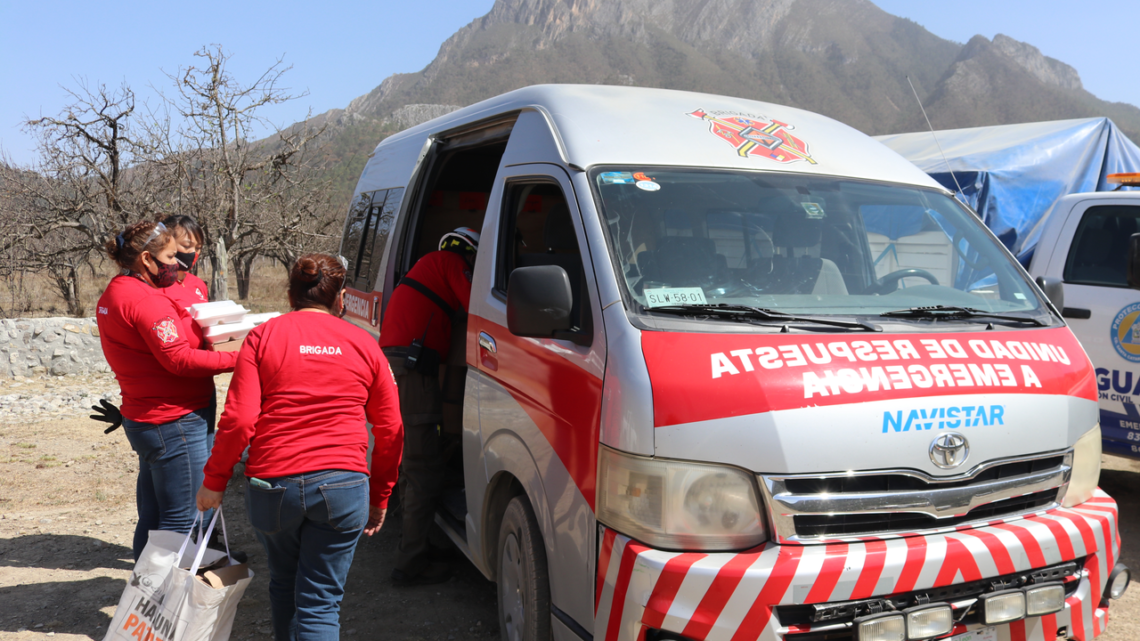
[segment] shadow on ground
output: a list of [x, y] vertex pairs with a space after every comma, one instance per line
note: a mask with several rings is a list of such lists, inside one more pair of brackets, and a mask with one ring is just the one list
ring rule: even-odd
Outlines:
[[[35, 632], [86, 635], [93, 639], [103, 639], [111, 618], [101, 610], [117, 603], [125, 585], [125, 580], [108, 576], [88, 576], [74, 580], [36, 581], [0, 589], [0, 632], [17, 632], [25, 629]], [[55, 578], [66, 577], [70, 571], [87, 572], [102, 570], [132, 570], [131, 549], [86, 536], [45, 534], [33, 534], [0, 541], [0, 568], [7, 567], [9, 572], [18, 573], [27, 569], [45, 570]]]
[[16, 614], [0, 615], [0, 632], [16, 632], [27, 630], [35, 632], [85, 635], [93, 639], [103, 639], [111, 619], [102, 609], [116, 604], [125, 586], [125, 580], [108, 577], [96, 577], [91, 579], [72, 581], [57, 581], [0, 588], [0, 603], [4, 612]]
[[33, 534], [0, 541], [0, 566], [88, 571], [100, 568], [124, 570], [130, 571], [133, 567], [131, 549], [120, 545], [108, 544], [98, 539], [86, 536], [47, 534]]

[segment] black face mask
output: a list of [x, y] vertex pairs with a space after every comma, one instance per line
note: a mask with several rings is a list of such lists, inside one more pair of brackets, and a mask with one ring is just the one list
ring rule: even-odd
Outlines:
[[198, 256], [198, 252], [176, 252], [175, 257], [178, 264], [178, 271], [188, 271], [193, 267], [197, 260]]
[[170, 287], [177, 282], [177, 276], [179, 269], [179, 265], [177, 262], [168, 264], [154, 259], [158, 269], [157, 274], [149, 272], [153, 283], [155, 287], [162, 288]]

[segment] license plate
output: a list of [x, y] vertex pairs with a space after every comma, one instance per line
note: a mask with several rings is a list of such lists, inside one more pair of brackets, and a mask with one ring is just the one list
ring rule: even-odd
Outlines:
[[995, 627], [988, 627], [967, 632], [951, 637], [949, 641], [998, 641], [997, 630]]
[[660, 288], [643, 290], [647, 301], [647, 308], [669, 305], [700, 304], [708, 304], [701, 287], [674, 287], [672, 288]]

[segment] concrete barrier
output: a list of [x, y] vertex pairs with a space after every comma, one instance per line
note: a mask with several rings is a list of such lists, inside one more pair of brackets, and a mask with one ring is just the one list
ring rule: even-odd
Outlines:
[[32, 318], [28, 319], [0, 319], [0, 376], [8, 377], [47, 374], [58, 376], [107, 372], [111, 371], [103, 355], [95, 318]]

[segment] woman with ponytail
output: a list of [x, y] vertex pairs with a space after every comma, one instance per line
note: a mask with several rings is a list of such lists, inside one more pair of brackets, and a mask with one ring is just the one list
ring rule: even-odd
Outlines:
[[[336, 639], [339, 633], [339, 606], [359, 535], [372, 535], [381, 528], [401, 457], [403, 432], [394, 377], [376, 340], [363, 330], [339, 318], [344, 308], [345, 269], [334, 256], [310, 253], [297, 260], [290, 273], [288, 295], [292, 312], [269, 320], [250, 331], [242, 347], [198, 497], [200, 510], [219, 508], [229, 478], [244, 449], [248, 446], [246, 502], [250, 520], [268, 556], [273, 630], [277, 640]], [[375, 441], [369, 467], [367, 423], [371, 423]]]
[[97, 321], [104, 354], [118, 381], [123, 398], [122, 423], [129, 442], [140, 458], [136, 495], [138, 518], [132, 548], [137, 560], [152, 529], [188, 533], [196, 513], [194, 490], [202, 482], [202, 470], [208, 456], [207, 431], [213, 420], [214, 390], [212, 376], [234, 369], [238, 352], [215, 352], [192, 348], [179, 321], [180, 309], [163, 291], [178, 281], [177, 242], [163, 223], [141, 222], [130, 226], [106, 242], [105, 250], [124, 272], [112, 279], [97, 304]]

